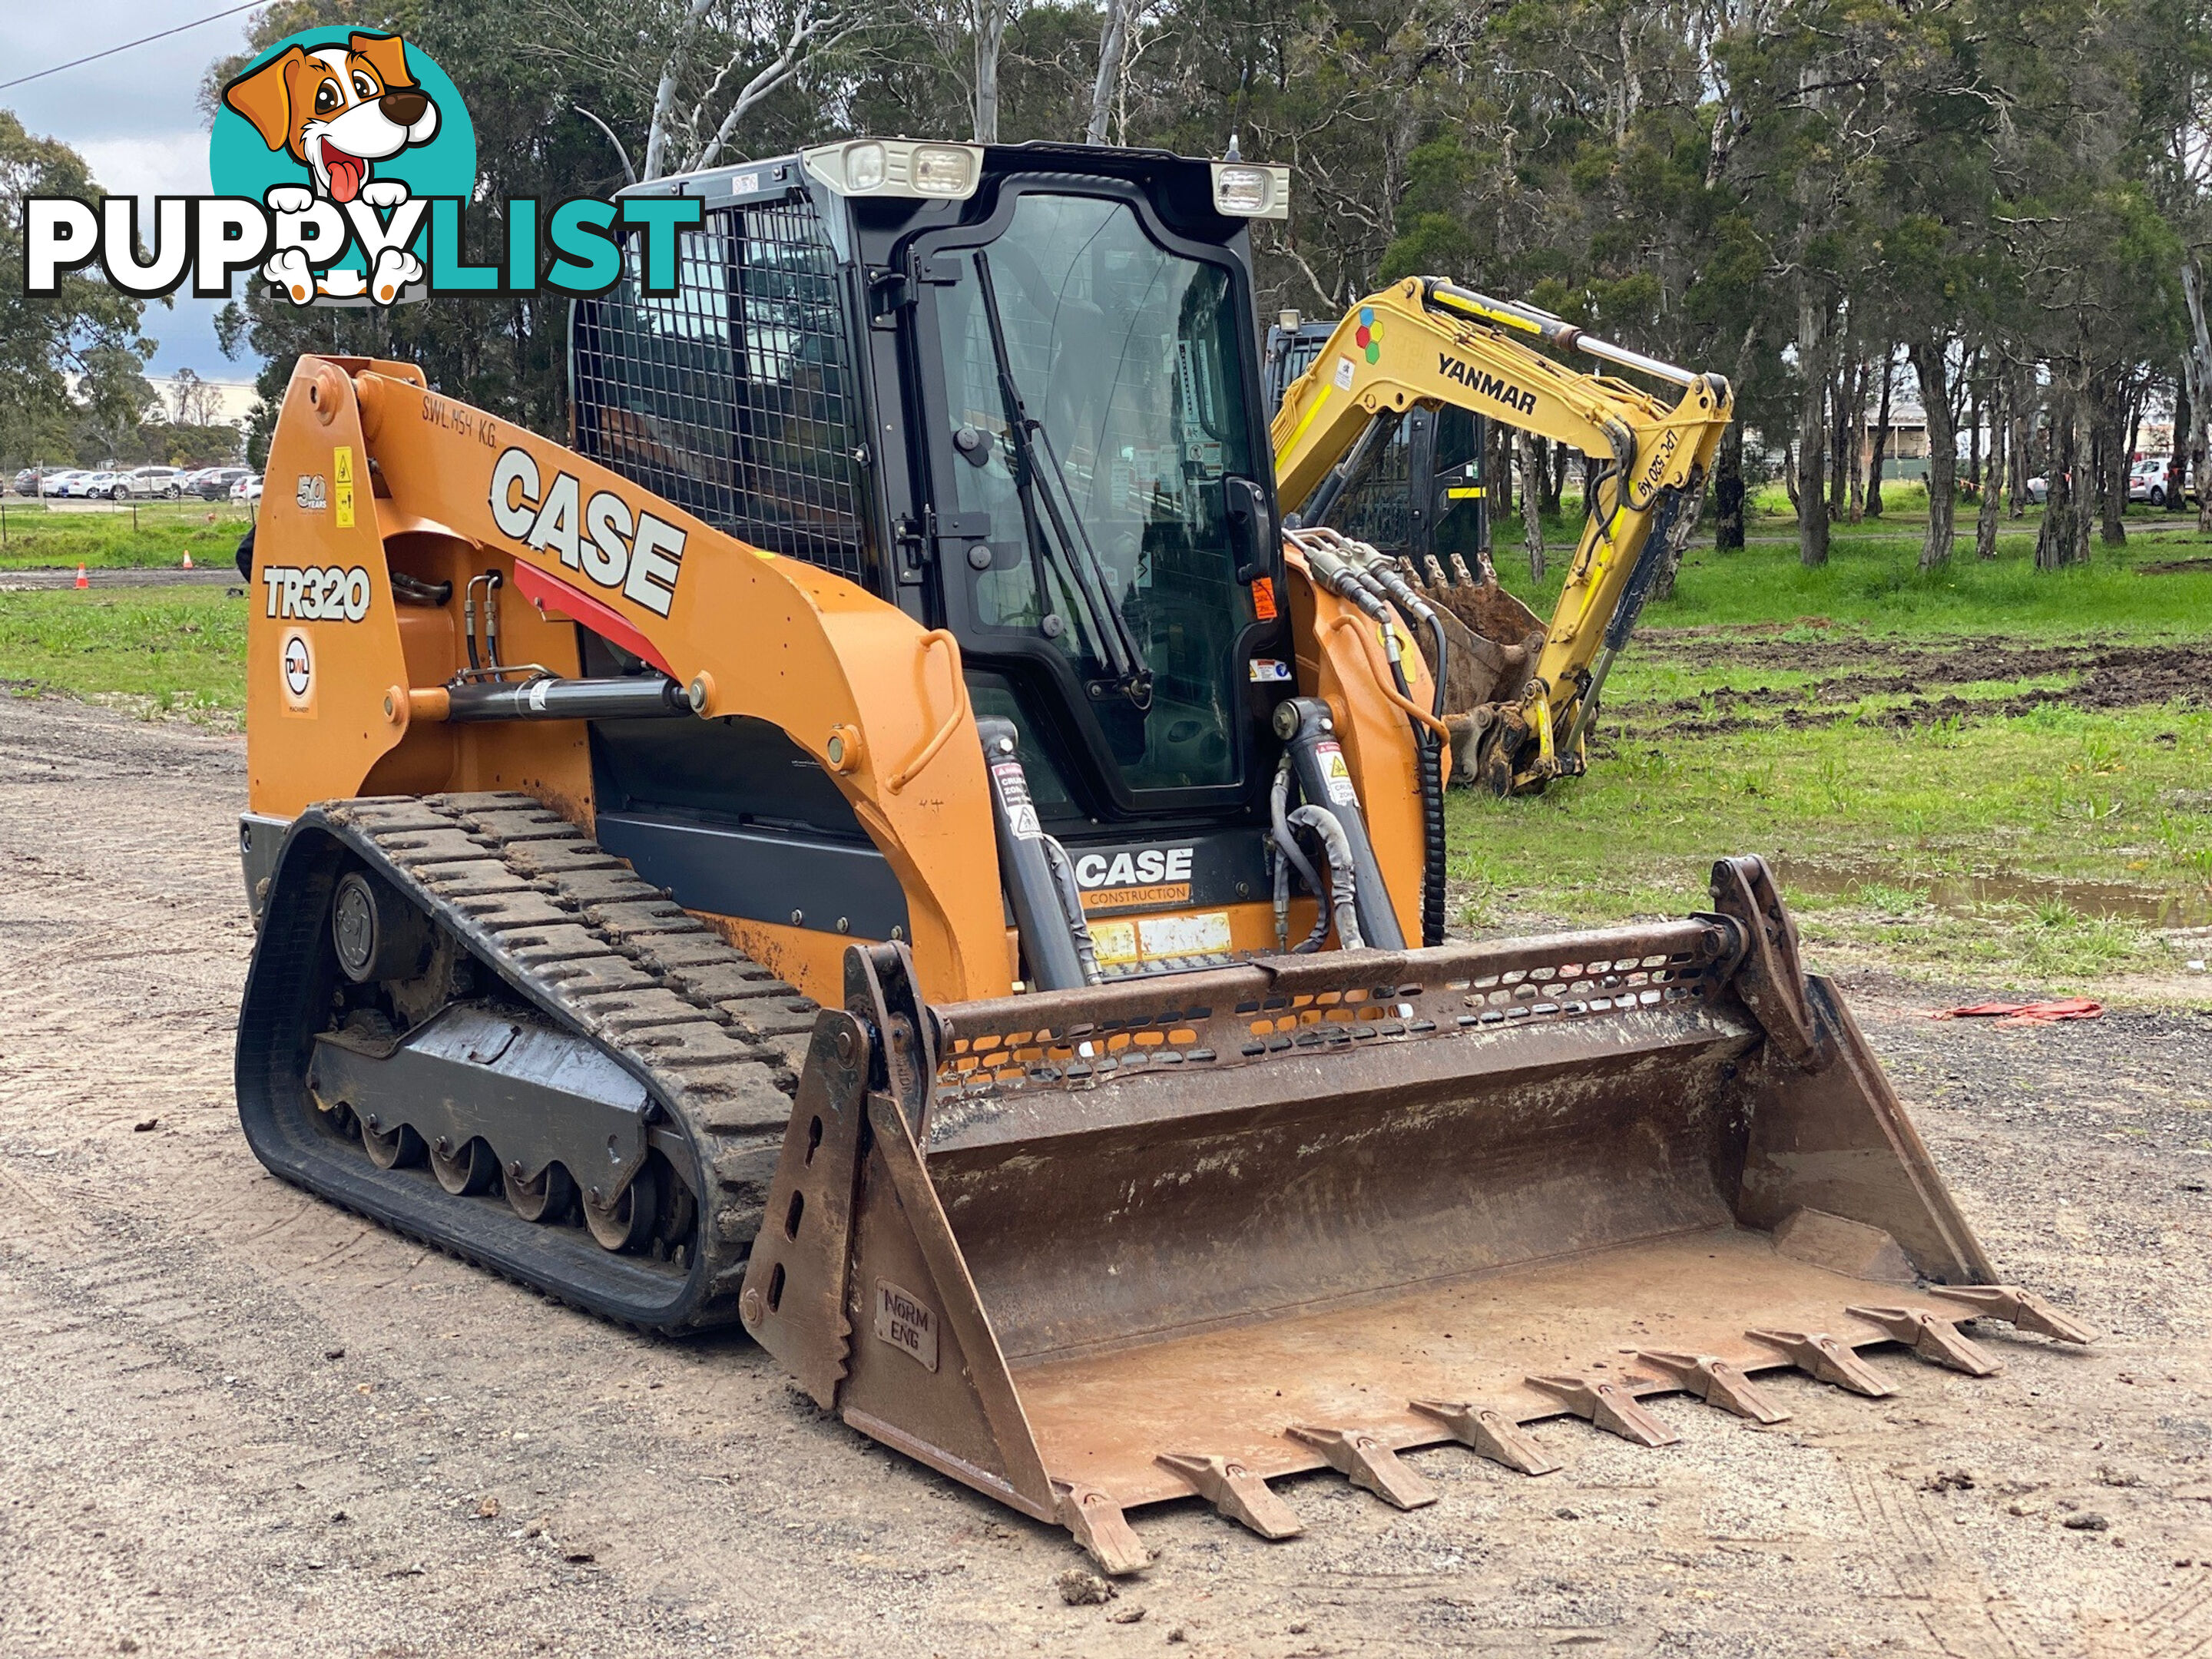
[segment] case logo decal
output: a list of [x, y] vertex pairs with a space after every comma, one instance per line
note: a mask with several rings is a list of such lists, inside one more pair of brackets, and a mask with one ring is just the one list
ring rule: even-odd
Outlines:
[[547, 484], [532, 454], [518, 447], [502, 451], [491, 473], [489, 507], [501, 532], [536, 550], [553, 552], [562, 564], [662, 617], [669, 617], [688, 532], [647, 512], [636, 513], [621, 495], [604, 489], [582, 500], [580, 483], [572, 474], [557, 471]]

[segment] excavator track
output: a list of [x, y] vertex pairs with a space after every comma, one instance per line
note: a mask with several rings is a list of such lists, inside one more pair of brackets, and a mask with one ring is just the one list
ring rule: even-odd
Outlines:
[[[526, 793], [482, 793], [347, 799], [310, 808], [294, 824], [270, 889], [240, 1020], [237, 1084], [242, 1123], [257, 1155], [276, 1174], [380, 1223], [611, 1320], [673, 1334], [732, 1323], [817, 1009], [567, 821]], [[367, 1023], [331, 945], [333, 893], [350, 871], [368, 871], [428, 915], [449, 957], [467, 958], [444, 1003], [412, 1024], [416, 1030], [457, 1008], [513, 1010], [524, 1028], [584, 1042], [644, 1088], [650, 1143], [691, 1201], [665, 1201], [664, 1212], [687, 1218], [683, 1236], [609, 1249], [561, 1213], [528, 1220], [501, 1190], [454, 1194], [423, 1168], [380, 1168], [362, 1122], [386, 1122], [386, 1147], [413, 1133], [406, 1100], [335, 1100], [316, 1071], [333, 1036], [351, 1043]], [[372, 1036], [361, 1052], [397, 1048]]]

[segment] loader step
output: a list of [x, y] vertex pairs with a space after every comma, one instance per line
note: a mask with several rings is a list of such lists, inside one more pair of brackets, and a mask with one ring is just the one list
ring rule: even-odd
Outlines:
[[[294, 823], [272, 884], [240, 1018], [237, 1075], [241, 1121], [257, 1155], [275, 1173], [360, 1213], [603, 1317], [672, 1334], [734, 1322], [738, 1289], [763, 1211], [816, 1011], [813, 1003], [705, 927], [576, 827], [524, 793], [492, 793], [349, 799], [313, 807]], [[470, 964], [442, 1005], [387, 1030], [360, 1012], [333, 1013], [350, 996], [331, 945], [331, 890], [349, 870], [366, 870], [419, 908]], [[501, 1060], [497, 1042], [459, 1042], [440, 1033], [455, 1019], [576, 1057], [532, 1079], [481, 1070]], [[681, 1191], [629, 1190], [654, 1151]], [[581, 1124], [610, 1149], [595, 1169], [575, 1151]], [[519, 1114], [565, 1109], [575, 1119], [562, 1135]], [[501, 1178], [468, 1180], [479, 1145], [491, 1149]], [[641, 1199], [647, 1192], [659, 1222], [623, 1232]], [[466, 1103], [471, 1062], [497, 1086]], [[432, 1099], [422, 1085], [441, 1076], [459, 1079]], [[533, 1190], [550, 1214], [528, 1216]], [[549, 1148], [567, 1153], [558, 1170], [548, 1170]]]

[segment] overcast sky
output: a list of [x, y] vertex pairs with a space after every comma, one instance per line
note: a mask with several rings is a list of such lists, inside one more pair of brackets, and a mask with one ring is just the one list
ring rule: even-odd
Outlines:
[[[63, 140], [86, 157], [100, 185], [112, 193], [147, 197], [209, 191], [208, 136], [197, 106], [198, 88], [210, 62], [245, 48], [248, 11], [10, 89], [0, 97], [33, 133]], [[0, 0], [0, 82], [224, 10], [229, 0]], [[143, 331], [161, 343], [149, 372], [156, 381], [185, 366], [213, 380], [250, 380], [256, 365], [225, 358], [216, 343], [212, 318], [222, 302], [199, 301], [179, 295], [172, 310], [153, 302], [147, 308]]]

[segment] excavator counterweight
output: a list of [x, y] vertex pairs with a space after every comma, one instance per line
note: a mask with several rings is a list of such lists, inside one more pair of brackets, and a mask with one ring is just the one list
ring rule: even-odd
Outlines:
[[1754, 1373], [1787, 1364], [1864, 1382], [1856, 1347], [1887, 1342], [1971, 1370], [1960, 1319], [2007, 1317], [2064, 1337], [2063, 1317], [1995, 1278], [1831, 986], [1807, 976], [1763, 865], [1723, 862], [1709, 914], [1662, 925], [1480, 945], [1447, 942], [1439, 678], [1458, 672], [1453, 633], [1390, 561], [1324, 528], [1279, 527], [1254, 343], [1248, 216], [1284, 199], [1279, 171], [1129, 150], [860, 139], [641, 187], [701, 201], [672, 273], [631, 256], [616, 288], [574, 313], [573, 447], [440, 394], [409, 364], [312, 356], [295, 366], [272, 441], [272, 489], [247, 548], [250, 802], [240, 843], [258, 938], [239, 1021], [236, 1091], [249, 1144], [284, 1179], [581, 1309], [672, 1336], [743, 1323], [846, 1424], [1073, 1536], [1112, 1572], [1144, 1565], [1129, 1510], [1196, 1495], [1270, 1538], [1299, 1530], [1275, 1477], [1324, 1468], [1407, 1508], [1434, 1496], [1401, 1451], [1449, 1438], [1533, 1473], [1563, 1449], [1524, 1425], [1567, 1413], [1657, 1443], [1650, 1395], [1679, 1389], [1755, 1412]]

